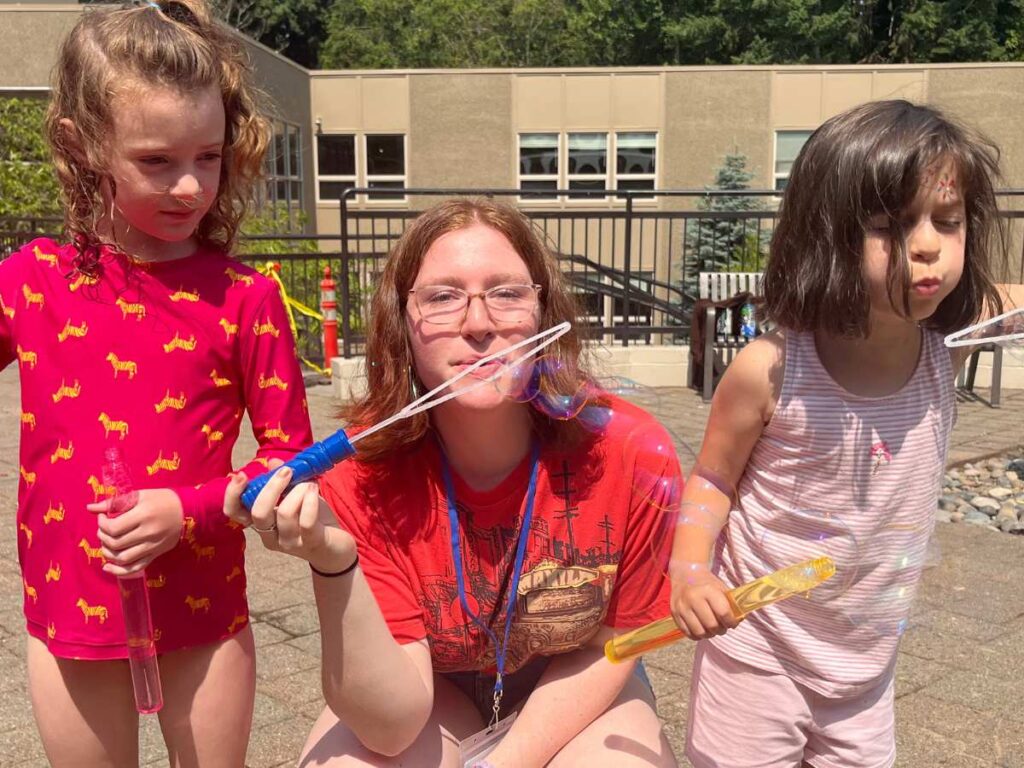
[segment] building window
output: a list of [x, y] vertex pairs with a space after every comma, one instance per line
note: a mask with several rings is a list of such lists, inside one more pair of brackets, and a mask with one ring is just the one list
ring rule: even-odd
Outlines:
[[355, 134], [322, 134], [317, 136], [317, 158], [318, 202], [338, 202], [345, 190], [356, 186], [356, 171]]
[[[571, 200], [606, 199], [605, 190], [612, 189], [634, 192], [655, 189], [657, 174], [657, 134], [653, 132], [622, 132], [613, 134], [588, 132], [562, 134], [548, 132], [518, 134], [519, 190], [551, 193], [522, 196], [521, 201], [556, 200], [556, 189], [567, 189], [571, 191], [567, 196]], [[641, 195], [641, 199], [653, 199], [654, 195]], [[609, 162], [610, 153], [614, 158], [614, 163]], [[625, 195], [616, 195], [621, 201]]]
[[601, 133], [569, 133], [567, 145], [567, 177], [569, 189], [581, 193], [569, 195], [573, 198], [583, 198], [604, 197], [603, 192], [607, 187], [608, 179], [607, 175], [608, 135]]
[[301, 134], [299, 126], [279, 121], [273, 121], [272, 151], [267, 160], [266, 200], [277, 210], [286, 211], [289, 218], [302, 211], [303, 192]]
[[[531, 133], [519, 135], [519, 189], [534, 191], [557, 190], [559, 183], [559, 133]], [[531, 200], [556, 199], [555, 194], [545, 195], [537, 194], [524, 198]]]
[[[405, 136], [401, 134], [320, 134], [317, 138], [317, 161], [318, 203], [338, 202], [346, 189], [360, 186], [376, 190], [403, 189], [406, 183], [405, 166]], [[405, 200], [404, 195], [382, 191], [367, 193], [366, 200]], [[361, 151], [362, 161], [357, 157], [357, 149]]]
[[[656, 134], [652, 132], [616, 133], [615, 143], [616, 151], [616, 190], [654, 190], [656, 177]], [[646, 200], [654, 196], [644, 196]]]
[[[365, 138], [366, 186], [371, 189], [401, 189], [405, 187], [405, 136], [401, 134], [367, 134]], [[367, 200], [405, 200], [404, 194], [370, 192], [367, 196]]]
[[804, 144], [812, 133], [811, 131], [776, 131], [775, 139], [774, 189], [778, 191], [785, 190], [793, 163]]

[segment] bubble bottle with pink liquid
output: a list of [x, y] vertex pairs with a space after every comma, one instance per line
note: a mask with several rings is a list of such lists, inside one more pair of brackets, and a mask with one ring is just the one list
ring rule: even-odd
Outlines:
[[[162, 693], [145, 570], [118, 578], [126, 635], [126, 641], [137, 712], [144, 714], [156, 713], [163, 705]], [[103, 484], [114, 489], [115, 493], [109, 514], [112, 518], [134, 507], [138, 500], [138, 492], [134, 490], [128, 468], [118, 448], [111, 445], [104, 451]]]

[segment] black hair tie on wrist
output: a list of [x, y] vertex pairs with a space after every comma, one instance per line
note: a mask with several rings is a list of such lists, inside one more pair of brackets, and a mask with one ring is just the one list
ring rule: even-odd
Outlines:
[[320, 576], [328, 578], [334, 578], [342, 576], [351, 572], [356, 568], [359, 562], [358, 552], [352, 564], [339, 572], [325, 572], [315, 568], [310, 562], [309, 566], [312, 572]]

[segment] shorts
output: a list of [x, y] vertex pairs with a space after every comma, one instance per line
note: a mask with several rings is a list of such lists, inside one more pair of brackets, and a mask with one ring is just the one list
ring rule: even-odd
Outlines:
[[[552, 657], [540, 657], [535, 658], [514, 673], [505, 676], [499, 718], [503, 718], [522, 705], [533, 691], [547, 667]], [[441, 674], [445, 679], [452, 683], [470, 699], [477, 709], [485, 723], [490, 721], [492, 715], [495, 675], [481, 672], [453, 672]], [[651, 690], [651, 685], [641, 660], [634, 666], [634, 674]]]
[[817, 768], [888, 768], [895, 763], [894, 675], [891, 671], [867, 692], [844, 698], [828, 698], [780, 674], [764, 671], [732, 659], [708, 641], [699, 642], [692, 674], [686, 755], [696, 768], [798, 768], [803, 760]]

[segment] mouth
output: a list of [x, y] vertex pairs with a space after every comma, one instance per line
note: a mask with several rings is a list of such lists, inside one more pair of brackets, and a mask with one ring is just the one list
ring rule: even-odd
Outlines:
[[941, 280], [937, 278], [924, 278], [913, 283], [912, 289], [915, 294], [924, 297], [928, 297], [936, 294], [939, 290], [942, 284]]
[[[457, 370], [463, 370], [477, 364], [480, 360], [484, 359], [484, 356], [477, 356], [456, 361], [452, 366]], [[482, 371], [492, 370], [502, 364], [501, 359], [496, 359], [484, 364], [480, 366], [477, 370]]]
[[[472, 378], [486, 379], [497, 374], [507, 365], [508, 361], [504, 358], [499, 357], [475, 368], [469, 375]], [[491, 352], [486, 355], [473, 355], [456, 360], [451, 364], [456, 373], [460, 373], [476, 365], [482, 360], [495, 353]]]
[[174, 220], [181, 221], [185, 221], [194, 217], [197, 211], [191, 210], [184, 211], [178, 210], [176, 211], [161, 211], [161, 214]]

